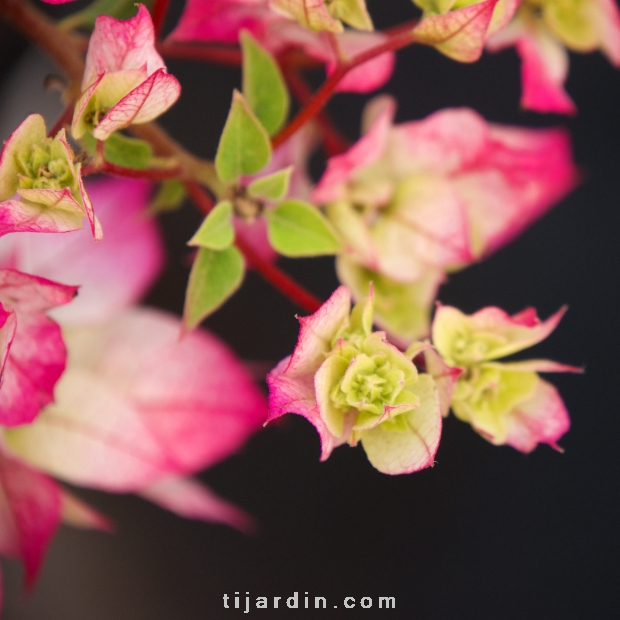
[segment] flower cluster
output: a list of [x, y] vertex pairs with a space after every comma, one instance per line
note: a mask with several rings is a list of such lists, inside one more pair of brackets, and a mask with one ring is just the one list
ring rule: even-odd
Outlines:
[[[447, 275], [485, 259], [517, 236], [573, 189], [579, 179], [566, 130], [530, 129], [488, 123], [472, 109], [441, 109], [428, 117], [395, 124], [396, 101], [384, 94], [368, 102], [363, 115], [361, 137], [352, 145], [336, 128], [324, 106], [337, 91], [370, 93], [386, 85], [394, 71], [396, 51], [412, 44], [428, 45], [457, 62], [475, 62], [483, 52], [514, 45], [522, 58], [523, 107], [570, 114], [577, 109], [563, 88], [568, 68], [567, 51], [603, 51], [615, 66], [620, 65], [620, 14], [613, 0], [480, 0], [415, 0], [422, 16], [377, 32], [364, 0], [189, 0], [167, 40], [160, 37], [166, 1], [128, 13], [127, 3], [100, 3], [75, 14], [60, 28], [23, 0], [8, 11], [37, 25], [32, 36], [67, 69], [66, 110], [49, 134], [42, 115], [30, 114], [4, 142], [0, 161], [0, 554], [23, 560], [27, 584], [34, 580], [59, 522], [109, 530], [108, 520], [62, 487], [61, 481], [110, 491], [136, 493], [180, 515], [251, 529], [251, 518], [190, 476], [235, 452], [261, 424], [291, 412], [306, 417], [320, 433], [322, 461], [338, 446], [361, 444], [374, 468], [393, 476], [432, 467], [449, 410], [491, 442], [529, 452], [542, 442], [555, 447], [571, 423], [558, 391], [537, 373], [580, 370], [548, 360], [502, 360], [546, 338], [558, 326], [563, 309], [542, 323], [531, 308], [513, 316], [491, 306], [470, 315], [439, 303], [431, 325], [431, 311]], [[268, 401], [242, 362], [215, 336], [196, 327], [234, 294], [251, 268], [306, 312], [295, 349], [267, 375]], [[191, 154], [153, 122], [180, 97], [180, 82], [166, 70], [165, 56], [241, 63], [242, 77], [211, 161]], [[163, 268], [164, 254], [154, 215], [179, 208], [188, 197], [205, 217], [188, 244], [193, 246], [183, 319], [137, 305]], [[341, 285], [323, 304], [276, 265], [279, 255], [291, 258], [333, 255]], [[316, 146], [323, 146], [325, 168], [314, 187], [306, 168]], [[327, 80], [315, 93], [305, 81], [304, 70], [324, 66]], [[67, 29], [92, 29], [86, 56]], [[291, 95], [298, 100], [299, 112], [290, 119]], [[126, 178], [85, 180], [92, 173]]]

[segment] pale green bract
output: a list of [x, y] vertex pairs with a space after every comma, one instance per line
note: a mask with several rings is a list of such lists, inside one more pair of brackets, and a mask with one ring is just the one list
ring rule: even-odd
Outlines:
[[234, 242], [234, 228], [232, 223], [233, 207], [230, 201], [226, 200], [217, 204], [214, 208], [207, 216], [196, 233], [188, 243], [188, 245], [209, 248], [213, 250], [223, 250], [229, 247]]
[[248, 104], [269, 135], [274, 135], [283, 125], [287, 118], [290, 105], [290, 98], [286, 84], [277, 63], [271, 54], [256, 41], [249, 32], [243, 31], [240, 37], [243, 59], [243, 69], [242, 88], [244, 96]]
[[199, 248], [189, 278], [186, 296], [183, 320], [183, 326], [185, 330], [190, 330], [197, 326], [202, 320], [221, 306], [242, 284], [245, 269], [243, 257], [237, 247], [229, 247], [220, 251], [207, 248]]
[[337, 253], [343, 248], [332, 226], [316, 207], [308, 203], [298, 200], [288, 200], [279, 204], [273, 209], [266, 212], [269, 240], [273, 248], [281, 254], [291, 257], [330, 255]]
[[215, 159], [216, 172], [221, 181], [237, 181], [240, 176], [255, 174], [268, 164], [271, 156], [271, 146], [268, 133], [258, 120], [241, 93], [234, 91], [232, 105], [219, 143]]

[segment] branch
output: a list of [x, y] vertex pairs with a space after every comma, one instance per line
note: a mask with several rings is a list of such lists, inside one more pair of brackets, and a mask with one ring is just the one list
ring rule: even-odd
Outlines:
[[[349, 141], [333, 124], [325, 111], [321, 111], [317, 115], [316, 119], [321, 131], [324, 151], [328, 158], [340, 154], [347, 150], [351, 145]], [[294, 68], [286, 64], [283, 67], [283, 72], [290, 88], [298, 101], [302, 106], [307, 104], [312, 97], [312, 91], [305, 81]]]
[[242, 59], [241, 51], [238, 47], [219, 45], [211, 45], [187, 43], [164, 42], [157, 44], [157, 51], [163, 56], [167, 58], [175, 58], [189, 60], [213, 62], [233, 66], [240, 66]]
[[272, 139], [272, 144], [275, 148], [283, 143], [307, 122], [315, 117], [327, 103], [333, 94], [338, 84], [349, 71], [383, 53], [400, 49], [417, 41], [410, 27], [406, 31], [397, 33], [391, 36], [389, 40], [365, 51], [340, 64], [328, 77], [325, 82], [291, 122], [279, 133]]
[[151, 168], [143, 169], [131, 168], [118, 165], [105, 161], [99, 165], [93, 164], [85, 166], [82, 170], [82, 176], [88, 176], [93, 174], [102, 173], [123, 177], [141, 179], [155, 181], [162, 181], [172, 179], [177, 179], [182, 176], [183, 172], [181, 167], [177, 166], [172, 168]]
[[78, 40], [58, 28], [53, 20], [48, 17], [27, 0], [0, 0], [0, 16], [8, 22], [26, 38], [45, 51], [67, 75], [72, 83], [73, 90], [78, 89], [84, 72], [84, 64]]

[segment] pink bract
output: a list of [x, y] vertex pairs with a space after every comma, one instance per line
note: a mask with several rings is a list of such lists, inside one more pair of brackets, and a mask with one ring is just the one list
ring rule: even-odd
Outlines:
[[[340, 203], [357, 203], [376, 210], [377, 217], [368, 224], [353, 213], [342, 214], [341, 206], [336, 216], [359, 221], [359, 230], [347, 240], [363, 265], [399, 281], [414, 281], [424, 273], [427, 265], [442, 267], [463, 265], [488, 255], [512, 239], [575, 186], [577, 174], [571, 159], [569, 135], [561, 130], [532, 130], [488, 124], [475, 112], [465, 109], [448, 109], [433, 114], [424, 120], [392, 125], [394, 106], [388, 101], [375, 115], [371, 109], [369, 114], [374, 120], [369, 130], [350, 150], [329, 160], [327, 168], [313, 193], [313, 200], [319, 204]], [[389, 216], [383, 217], [383, 208], [398, 198], [399, 222], [392, 226]], [[352, 220], [347, 227], [352, 230]]]
[[59, 326], [44, 314], [48, 310], [71, 301], [77, 292], [77, 287], [67, 286], [9, 269], [1, 269], [0, 274], [0, 301], [4, 321], [0, 331], [3, 364], [0, 394], [0, 425], [13, 426], [31, 422], [43, 407], [54, 400], [54, 387], [65, 367], [66, 352]]
[[271, 371], [267, 378], [269, 389], [269, 422], [287, 413], [296, 413], [308, 419], [315, 427], [320, 436], [321, 446], [321, 460], [327, 459], [334, 448], [346, 442], [351, 429], [346, 429], [342, 437], [336, 437], [329, 429], [321, 417], [315, 394], [314, 380], [316, 372], [325, 360], [325, 356], [332, 348], [331, 343], [348, 319], [351, 308], [351, 298], [347, 287], [339, 287], [323, 305], [311, 316], [298, 318], [301, 326], [297, 344], [292, 356], [284, 359]]
[[[144, 123], [152, 120], [167, 110], [180, 96], [180, 85], [174, 76], [167, 73], [163, 60], [155, 49], [155, 34], [150, 14], [144, 5], [139, 5], [137, 16], [123, 21], [103, 15], [98, 17], [89, 45], [82, 85], [82, 94], [76, 104], [72, 127], [73, 136], [78, 139], [91, 129], [96, 139], [105, 140], [115, 131], [134, 123]], [[92, 105], [98, 99], [100, 108], [95, 111], [102, 117], [90, 128], [88, 116], [93, 114]]]
[[235, 452], [266, 418], [266, 402], [244, 367], [227, 348], [213, 336], [203, 331], [192, 332], [179, 341], [180, 320], [155, 310], [132, 309], [112, 322], [98, 327], [66, 329], [65, 336], [70, 354], [69, 365], [57, 387], [56, 404], [47, 408], [35, 423], [27, 427], [12, 430], [7, 439], [11, 450], [37, 467], [73, 483], [118, 492], [137, 492], [167, 476], [188, 474], [211, 465]]
[[[195, 41], [236, 44], [243, 29], [247, 30], [264, 46], [275, 55], [290, 49], [301, 49], [309, 56], [326, 65], [328, 72], [333, 70], [337, 60], [327, 35], [306, 29], [294, 21], [270, 9], [268, 0], [190, 0], [170, 37], [171, 41]], [[339, 91], [371, 92], [382, 86], [391, 76], [395, 61], [394, 53], [387, 52], [351, 71], [338, 87]], [[382, 33], [348, 31], [338, 35], [338, 43], [344, 58], [380, 44], [386, 39]]]

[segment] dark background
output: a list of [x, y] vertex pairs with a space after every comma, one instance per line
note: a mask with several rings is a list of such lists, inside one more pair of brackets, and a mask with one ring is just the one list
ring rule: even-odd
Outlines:
[[[587, 367], [585, 376], [553, 375], [572, 417], [572, 428], [561, 442], [566, 451], [562, 456], [545, 445], [526, 456], [508, 447], [494, 447], [453, 417], [447, 418], [435, 467], [412, 475], [389, 477], [376, 472], [360, 449], [338, 448], [326, 463], [318, 463], [319, 439], [310, 424], [295, 415], [255, 436], [241, 452], [201, 476], [216, 490], [257, 517], [262, 531], [250, 538], [226, 527], [186, 521], [137, 499], [87, 491], [80, 494], [114, 519], [118, 530], [114, 536], [62, 528], [52, 545], [37, 588], [27, 600], [22, 594], [18, 564], [5, 562], [6, 620], [198, 620], [234, 617], [241, 611], [223, 610], [222, 595], [249, 591], [250, 596], [291, 596], [294, 591], [327, 598], [329, 610], [271, 609], [249, 611], [265, 618], [522, 619], [620, 618], [620, 545], [618, 487], [620, 482], [618, 393], [620, 236], [620, 119], [620, 75], [600, 54], [572, 55], [568, 89], [580, 111], [573, 119], [519, 111], [519, 66], [514, 50], [487, 55], [474, 65], [457, 64], [431, 49], [416, 47], [400, 52], [395, 76], [385, 89], [399, 97], [398, 121], [420, 118], [442, 107], [470, 105], [491, 121], [532, 126], [564, 125], [573, 133], [575, 159], [584, 173], [584, 184], [517, 240], [485, 262], [452, 276], [438, 298], [470, 313], [492, 303], [512, 313], [532, 304], [544, 319], [566, 302], [571, 308], [554, 334], [531, 354]], [[296, 309], [251, 273], [239, 294], [205, 323], [246, 359], [275, 361], [291, 352], [297, 337]], [[212, 158], [239, 73], [235, 70], [174, 61], [167, 66], [183, 83], [183, 97], [161, 121], [188, 149]], [[180, 313], [187, 275], [185, 243], [200, 220], [188, 205], [183, 211], [160, 219], [170, 248], [170, 265], [147, 301]], [[337, 287], [332, 260], [282, 261], [283, 266], [324, 299]], [[330, 108], [348, 137], [355, 138], [364, 97], [340, 94]], [[409, 0], [374, 0], [368, 4], [379, 27], [412, 17]], [[0, 24], [0, 50], [4, 78], [26, 48], [23, 41]], [[343, 610], [343, 597], [373, 597], [374, 608]], [[396, 610], [376, 610], [378, 596], [396, 596]], [[166, 21], [169, 30], [182, 7], [179, 1]], [[25, 112], [39, 111], [29, 100]]]

